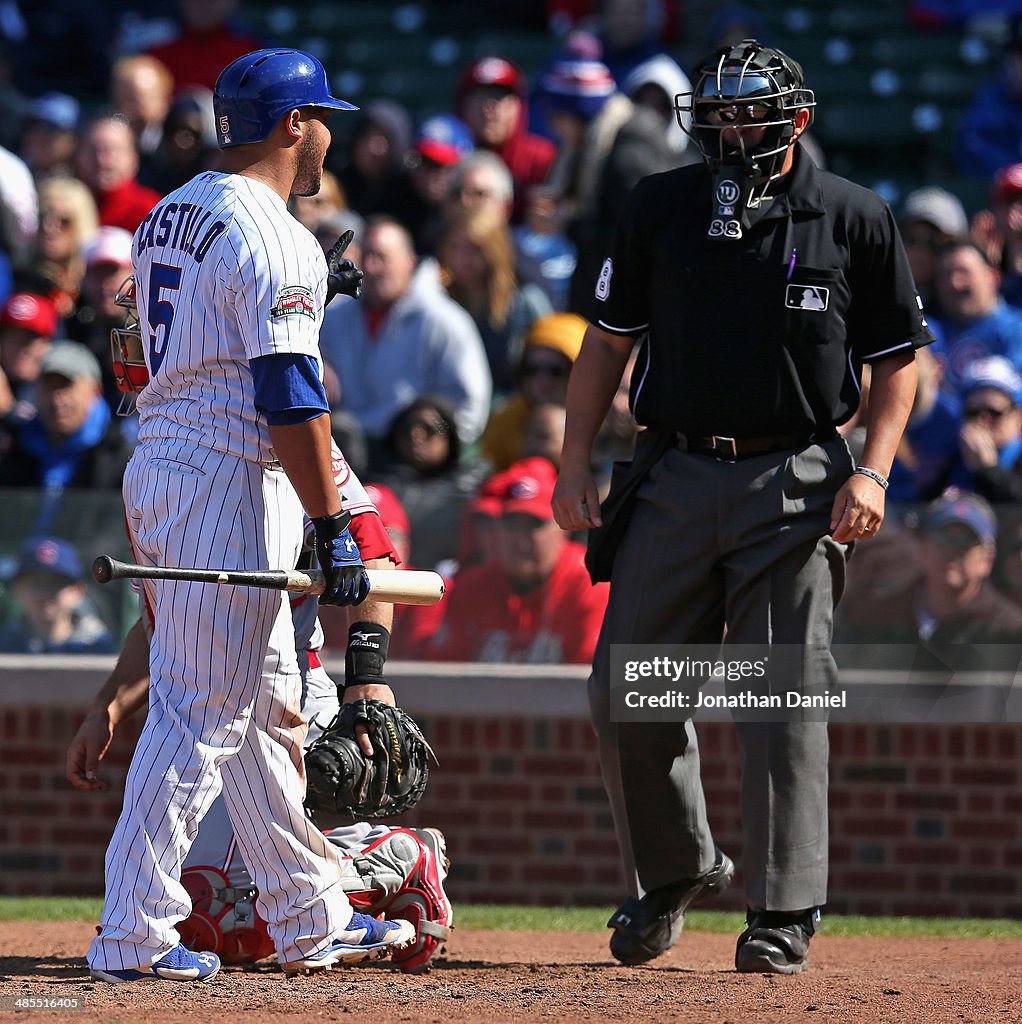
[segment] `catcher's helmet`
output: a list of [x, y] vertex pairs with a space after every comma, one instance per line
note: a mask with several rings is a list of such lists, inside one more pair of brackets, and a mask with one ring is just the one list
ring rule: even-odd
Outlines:
[[[716, 51], [696, 68], [695, 83], [691, 92], [677, 94], [675, 98], [675, 110], [680, 126], [693, 138], [709, 166], [715, 170], [722, 163], [745, 163], [756, 178], [767, 181], [779, 176], [785, 153], [793, 136], [797, 111], [807, 109], [812, 117], [815, 100], [813, 92], [804, 87], [802, 68], [797, 62], [780, 51], [750, 39]], [[724, 133], [737, 123], [764, 129], [761, 140], [748, 146], [741, 132]]]
[[222, 71], [216, 82], [213, 101], [218, 143], [221, 149], [263, 141], [268, 137], [279, 119], [294, 108], [315, 107], [352, 111], [359, 108], [332, 95], [325, 68], [317, 58], [301, 50], [277, 48], [254, 51], [235, 60]]

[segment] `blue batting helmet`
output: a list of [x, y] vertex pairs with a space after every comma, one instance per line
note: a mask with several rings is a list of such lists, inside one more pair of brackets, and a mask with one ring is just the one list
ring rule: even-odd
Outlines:
[[320, 61], [310, 54], [296, 49], [271, 48], [254, 51], [235, 60], [222, 71], [216, 82], [213, 101], [218, 143], [221, 149], [263, 141], [269, 136], [279, 119], [289, 111], [297, 108], [314, 107], [353, 111], [356, 106], [332, 96], [326, 72]]

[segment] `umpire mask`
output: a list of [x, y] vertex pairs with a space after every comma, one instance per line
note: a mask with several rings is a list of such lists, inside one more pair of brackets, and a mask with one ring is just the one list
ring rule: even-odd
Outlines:
[[815, 101], [813, 92], [803, 87], [803, 74], [800, 65], [780, 51], [751, 40], [746, 40], [717, 51], [696, 68], [693, 91], [675, 96], [675, 111], [679, 124], [695, 142], [714, 178], [714, 214], [708, 234], [711, 238], [738, 239], [751, 224], [750, 215], [759, 209], [772, 182], [780, 177], [786, 152], [795, 133], [797, 111], [807, 109], [811, 119]]

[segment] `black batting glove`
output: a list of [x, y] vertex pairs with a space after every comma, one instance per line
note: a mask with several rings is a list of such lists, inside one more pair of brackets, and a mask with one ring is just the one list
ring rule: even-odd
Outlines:
[[349, 530], [350, 513], [342, 511], [336, 514], [312, 519], [315, 535], [315, 545], [317, 557], [325, 577], [325, 590], [319, 599], [321, 604], [356, 605], [364, 601], [370, 592], [370, 584], [358, 547]]
[[354, 237], [354, 231], [348, 230], [341, 235], [326, 255], [328, 272], [326, 305], [338, 294], [348, 295], [356, 299], [360, 297], [364, 273], [353, 261], [341, 257]]

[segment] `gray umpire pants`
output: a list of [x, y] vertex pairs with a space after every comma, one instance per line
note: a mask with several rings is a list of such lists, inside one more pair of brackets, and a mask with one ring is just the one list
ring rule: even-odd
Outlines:
[[[844, 440], [838, 438], [789, 453], [767, 454], [729, 463], [672, 448], [656, 463], [638, 490], [628, 526], [615, 556], [610, 596], [589, 685], [591, 711], [599, 742], [602, 769], [630, 887], [636, 895], [708, 871], [716, 855], [700, 778], [698, 746], [693, 722], [616, 723], [609, 720], [610, 644], [718, 644], [726, 623], [728, 644], [808, 644], [824, 650], [813, 662], [813, 686], [834, 688], [837, 672], [829, 653], [834, 607], [844, 585], [846, 549], [828, 536], [833, 496], [855, 468]], [[747, 903], [762, 910], [793, 911], [825, 904], [828, 860], [828, 742], [826, 721], [736, 722], [741, 752], [741, 809], [744, 831], [744, 867]]]

